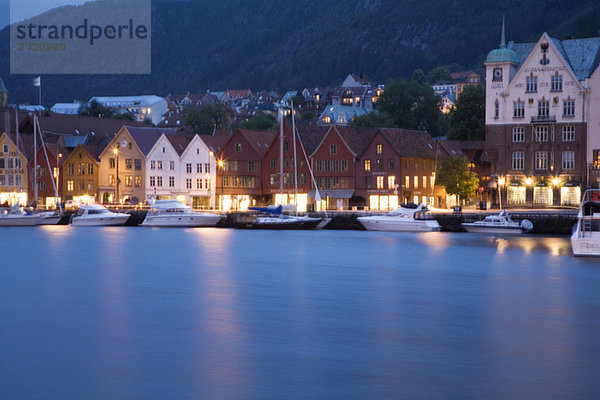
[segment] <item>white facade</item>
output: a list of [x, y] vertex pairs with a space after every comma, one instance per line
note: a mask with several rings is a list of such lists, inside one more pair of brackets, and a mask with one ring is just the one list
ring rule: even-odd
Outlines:
[[145, 179], [146, 195], [145, 197], [147, 201], [162, 199], [176, 199], [185, 203], [186, 190], [182, 187], [180, 175], [180, 159], [179, 155], [165, 134], [163, 134], [148, 153], [145, 161], [146, 165], [146, 175]]
[[186, 203], [195, 208], [215, 208], [215, 198], [216, 192], [213, 185], [216, 181], [216, 160], [214, 154], [201, 139], [197, 134], [194, 137], [180, 157], [180, 170], [179, 179], [186, 191]]
[[51, 109], [52, 112], [56, 114], [60, 114], [75, 115], [79, 114], [79, 111], [82, 105], [83, 104], [79, 102], [76, 102], [72, 103], [56, 103]]
[[600, 168], [600, 160], [597, 159], [600, 157], [600, 66], [593, 73], [590, 78], [586, 81], [586, 86], [590, 89], [586, 91], [587, 98], [586, 117], [588, 130], [586, 154], [588, 162], [592, 164], [593, 167]]
[[131, 113], [134, 117], [136, 121], [142, 122], [146, 120], [150, 120], [155, 125], [161, 121], [163, 116], [168, 110], [168, 105], [166, 100], [162, 97], [151, 95], [145, 95], [143, 96], [104, 97], [94, 97], [90, 99], [90, 103], [94, 100], [105, 107], [119, 110], [125, 112]]

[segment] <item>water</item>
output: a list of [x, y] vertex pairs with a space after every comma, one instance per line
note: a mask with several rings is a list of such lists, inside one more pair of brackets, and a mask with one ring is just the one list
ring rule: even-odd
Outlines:
[[82, 228], [56, 226], [39, 228], [3, 228], [0, 233], [0, 392], [3, 399], [404, 399], [599, 398], [598, 364], [600, 348], [600, 261], [572, 257], [567, 238], [527, 236], [506, 239], [470, 234], [427, 233], [419, 234], [349, 231], [255, 231], [210, 229]]

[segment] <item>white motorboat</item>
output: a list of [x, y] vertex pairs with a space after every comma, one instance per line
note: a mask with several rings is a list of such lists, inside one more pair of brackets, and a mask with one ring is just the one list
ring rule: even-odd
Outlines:
[[323, 225], [323, 219], [319, 218], [311, 217], [307, 215], [303, 216], [284, 215], [282, 206], [281, 205], [277, 207], [272, 206], [266, 207], [249, 207], [249, 210], [262, 212], [262, 215], [257, 216], [254, 220], [248, 227], [254, 229], [272, 229], [276, 230], [283, 229], [321, 229], [329, 222], [329, 218]]
[[130, 214], [112, 212], [100, 205], [95, 204], [93, 205], [82, 205], [71, 218], [70, 225], [79, 226], [113, 226], [124, 225], [129, 218]]
[[356, 218], [367, 230], [380, 231], [413, 232], [424, 232], [439, 231], [441, 227], [435, 218], [429, 212], [423, 204], [415, 208], [402, 207], [382, 215], [373, 215]]
[[16, 204], [11, 207], [7, 209], [2, 209], [0, 212], [0, 226], [33, 226], [37, 225], [38, 219], [36, 215], [28, 212], [22, 207], [18, 204]]
[[188, 206], [178, 201], [172, 200], [159, 200], [152, 204], [141, 226], [156, 227], [215, 227], [222, 217], [220, 215], [206, 212], [195, 212]]
[[46, 212], [39, 212], [35, 214], [37, 217], [37, 225], [54, 225], [58, 224], [62, 217], [62, 215], [56, 212], [52, 211], [48, 211]]
[[584, 193], [583, 198], [580, 204], [578, 215], [578, 220], [573, 229], [571, 239], [572, 251], [575, 256], [600, 256], [600, 189], [589, 189]]
[[502, 210], [499, 214], [486, 216], [483, 220], [469, 223], [464, 223], [460, 224], [468, 231], [466, 232], [493, 234], [520, 234], [524, 232], [532, 231], [533, 225], [530, 220], [524, 220], [520, 222], [512, 220], [506, 210]]

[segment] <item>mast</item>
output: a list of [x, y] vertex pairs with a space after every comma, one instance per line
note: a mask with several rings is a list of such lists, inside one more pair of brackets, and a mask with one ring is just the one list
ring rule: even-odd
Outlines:
[[34, 193], [35, 209], [37, 212], [38, 204], [37, 206], [38, 196], [37, 172], [37, 127], [38, 125], [37, 116], [34, 112]]
[[[47, 151], [43, 137], [41, 133], [41, 128], [39, 125], [39, 119], [37, 122], [38, 131], [40, 132], [40, 138], [44, 152], [45, 157], [47, 162], [48, 171], [50, 172], [51, 171], [51, 167], [48, 156]], [[56, 200], [58, 209], [59, 209], [61, 215], [63, 214], [63, 210], [58, 198], [58, 192], [57, 183], [55, 179], [51, 179], [55, 193]], [[57, 170], [59, 169], [59, 165], [58, 156], [57, 159]], [[57, 146], [57, 153], [58, 151], [58, 144]]]
[[295, 193], [295, 201], [296, 213], [297, 215], [298, 201], [298, 178], [297, 163], [296, 140], [296, 135], [295, 120], [293, 100], [291, 100], [292, 125], [293, 152], [294, 175]]
[[283, 109], [279, 107], [280, 117], [280, 158], [279, 162], [280, 166], [280, 202], [282, 206], [283, 204], [283, 149], [284, 151], [283, 142]]

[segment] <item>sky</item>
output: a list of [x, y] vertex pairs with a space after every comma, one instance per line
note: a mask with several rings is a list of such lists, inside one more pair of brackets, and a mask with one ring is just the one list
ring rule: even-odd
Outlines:
[[20, 21], [40, 14], [54, 8], [66, 5], [77, 5], [85, 3], [91, 0], [10, 0], [0, 0], [0, 28], [6, 27], [11, 19], [15, 21]]

